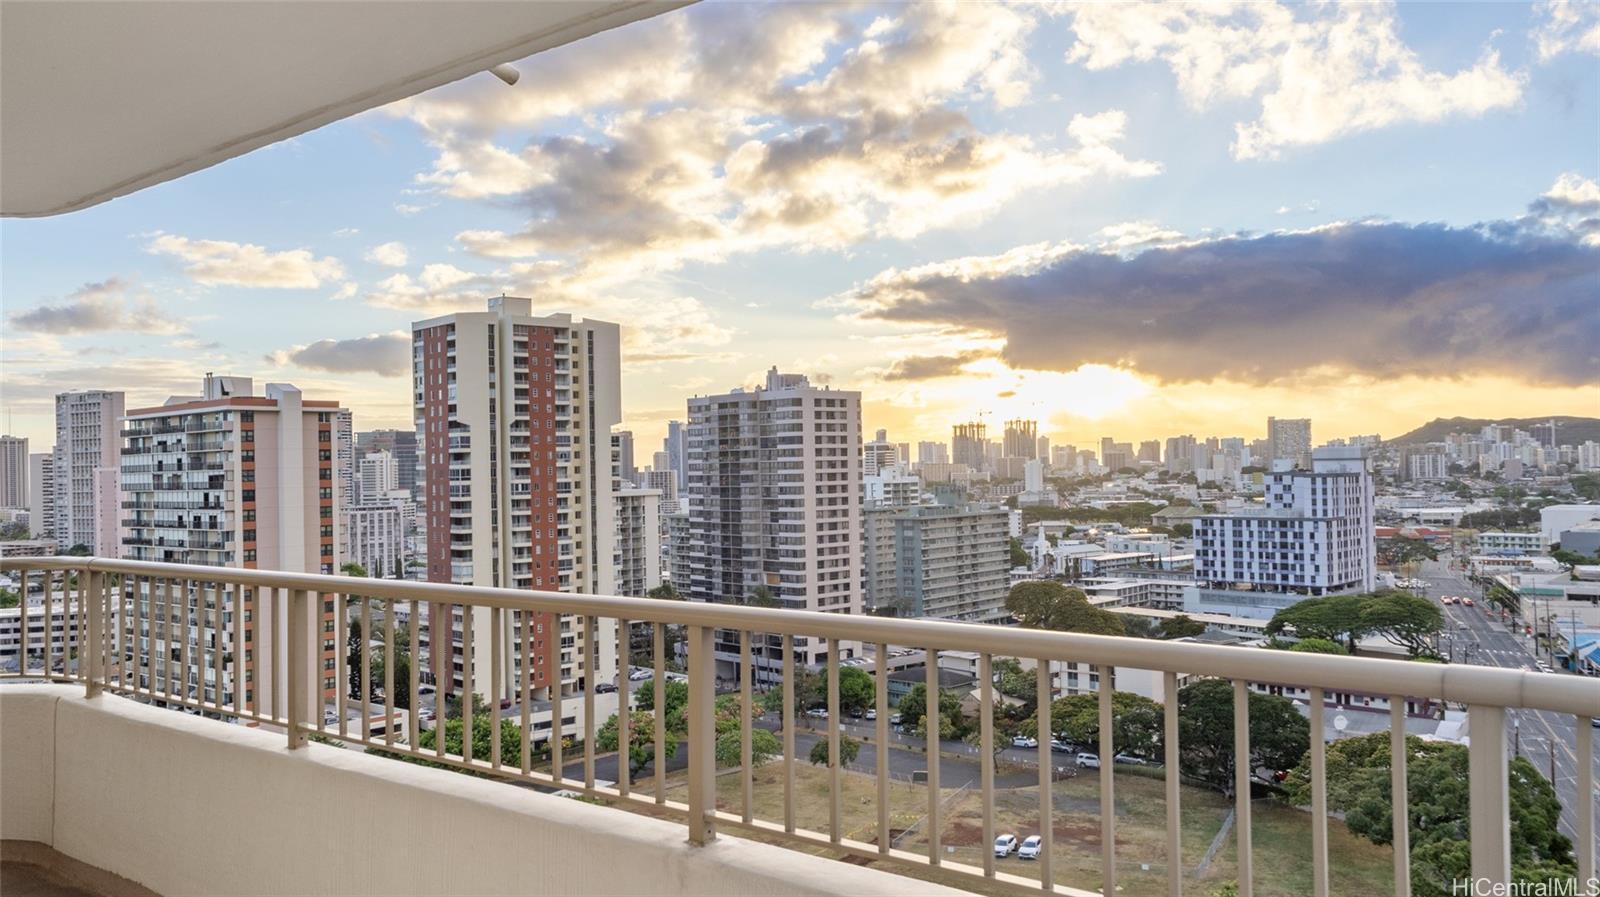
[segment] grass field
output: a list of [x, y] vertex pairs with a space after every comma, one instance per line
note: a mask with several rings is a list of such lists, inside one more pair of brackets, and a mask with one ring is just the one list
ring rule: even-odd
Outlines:
[[[1149, 775], [1116, 775], [1116, 847], [1119, 888], [1124, 894], [1160, 893], [1165, 887], [1166, 861], [1164, 782]], [[1101, 843], [1098, 777], [1085, 775], [1057, 783], [1053, 788], [1054, 878], [1060, 884], [1093, 891], [1100, 888]], [[1311, 892], [1311, 839], [1309, 814], [1271, 802], [1259, 800], [1254, 806], [1253, 834], [1256, 893], [1264, 895], [1303, 895]], [[1214, 792], [1185, 786], [1180, 794], [1185, 893], [1204, 895], [1236, 877], [1236, 832], [1230, 831], [1204, 872], [1198, 868], [1231, 809], [1231, 801]], [[1331, 885], [1334, 893], [1380, 893], [1392, 891], [1392, 852], [1352, 835], [1340, 820], [1329, 819]], [[944, 791], [941, 832], [945, 859], [981, 867], [988, 846], [982, 836], [981, 796], [974, 792]], [[874, 776], [847, 771], [842, 774], [841, 818], [844, 837], [876, 844], [876, 781]], [[925, 853], [926, 786], [895, 782], [889, 786], [890, 826], [898, 848]], [[799, 762], [795, 767], [795, 814], [797, 827], [824, 833], [829, 829], [829, 777], [826, 769]], [[995, 796], [995, 832], [1025, 836], [1039, 832], [1037, 787], [999, 790]], [[754, 773], [753, 810], [755, 818], [781, 822], [784, 817], [781, 763], [772, 763]], [[718, 809], [738, 813], [742, 805], [739, 775], [724, 775], [718, 781]], [[1024, 877], [1037, 877], [1039, 865], [1013, 857], [998, 861], [1000, 870]], [[982, 893], [970, 880], [933, 873], [928, 878]], [[684, 801], [687, 787], [676, 775], [668, 784], [669, 798]]]

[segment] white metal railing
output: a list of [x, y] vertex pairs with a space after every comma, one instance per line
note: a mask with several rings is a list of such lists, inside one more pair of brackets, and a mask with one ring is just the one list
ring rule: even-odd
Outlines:
[[[718, 825], [729, 825], [782, 841], [942, 871], [1021, 893], [1093, 894], [1054, 883], [1050, 738], [1038, 738], [1040, 852], [1037, 880], [998, 871], [993, 853], [995, 780], [993, 658], [1097, 664], [1108, 684], [1117, 666], [1163, 673], [1167, 891], [1177, 897], [1183, 889], [1177, 691], [1180, 673], [1230, 680], [1234, 688], [1238, 893], [1253, 894], [1248, 686], [1253, 682], [1303, 686], [1310, 691], [1313, 893], [1326, 896], [1330, 878], [1322, 696], [1334, 690], [1388, 695], [1393, 708], [1411, 697], [1462, 703], [1468, 708], [1472, 876], [1503, 883], [1512, 875], [1505, 711], [1520, 707], [1573, 715], [1577, 735], [1577, 857], [1580, 883], [1594, 878], [1596, 845], [1592, 716], [1600, 716], [1600, 684], [1591, 679], [1483, 667], [1414, 663], [929, 621], [90, 558], [0, 559], [0, 570], [18, 573], [22, 594], [39, 584], [47, 633], [54, 615], [66, 614], [81, 636], [76, 655], [57, 659], [54, 644], [30, 646], [25, 625], [18, 666], [5, 677], [81, 681], [90, 696], [107, 691], [285, 731], [291, 749], [315, 735], [508, 779], [576, 791], [622, 806], [684, 818], [693, 845], [713, 840]], [[928, 725], [926, 851], [895, 849], [890, 830], [888, 662], [890, 645], [924, 650], [928, 720], [939, 720], [939, 651], [978, 652], [983, 858], [981, 867], [949, 862], [942, 853], [939, 725]], [[608, 785], [595, 778], [598, 683], [590, 676], [581, 689], [582, 775], [567, 775], [561, 737], [548, 738], [549, 764], [536, 763], [530, 716], [537, 676], [560, 682], [562, 628], [544, 614], [572, 617], [588, 671], [597, 668], [597, 620], [616, 620], [618, 731], [617, 781]], [[659, 772], [648, 794], [629, 781], [629, 659], [633, 626], [648, 626], [654, 672], [654, 758], [666, 758], [667, 629], [682, 627], [688, 662], [687, 801], [672, 801]], [[842, 642], [876, 648], [876, 843], [843, 837], [841, 797], [839, 655]], [[449, 661], [461, 660], [464, 693], [487, 693], [498, 719], [502, 698], [520, 710], [518, 756], [505, 757], [496, 726], [486, 758], [473, 752], [471, 700], [461, 701], [462, 750], [450, 754], [442, 736], [451, 677], [440, 678], [432, 706], [438, 734], [428, 751], [400, 739], [392, 722], [399, 716], [410, 733], [420, 732], [418, 645], [425, 634], [431, 645], [452, 644]], [[827, 642], [828, 832], [809, 831], [795, 822], [795, 638]], [[752, 795], [752, 646], [771, 637], [782, 641], [782, 819], [757, 818]], [[727, 811], [716, 806], [715, 643], [718, 630], [738, 632], [739, 693], [746, 712], [740, 726], [739, 802]], [[1101, 894], [1117, 888], [1112, 687], [1099, 689]], [[359, 725], [350, 726], [346, 631], [353, 613], [369, 646], [375, 617], [382, 628], [383, 700], [363, 688]], [[409, 603], [409, 708], [393, 706], [397, 604]], [[1394, 818], [1407, 819], [1404, 713], [1391, 713]], [[1395, 892], [1410, 894], [1408, 826], [1394, 826]], [[337, 721], [324, 719], [325, 642], [331, 639]], [[475, 608], [489, 612], [490, 645], [473, 646]], [[458, 606], [463, 618], [461, 638], [434, 638], [433, 621], [452, 628]], [[474, 652], [489, 651], [489, 686], [474, 681]], [[1046, 714], [1054, 699], [1050, 675], [1038, 676], [1038, 705]], [[533, 670], [534, 643], [548, 643], [549, 668]], [[362, 649], [360, 681], [372, 683], [373, 650]], [[562, 702], [551, 707], [551, 731], [561, 731]], [[386, 723], [376, 735], [370, 725], [375, 703]]]

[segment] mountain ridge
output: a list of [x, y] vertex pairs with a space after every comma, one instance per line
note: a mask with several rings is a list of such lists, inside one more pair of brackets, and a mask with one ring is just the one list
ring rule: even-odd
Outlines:
[[1453, 432], [1475, 433], [1483, 427], [1491, 425], [1510, 426], [1530, 432], [1533, 426], [1556, 422], [1556, 445], [1566, 444], [1577, 445], [1587, 441], [1600, 441], [1600, 418], [1556, 415], [1533, 418], [1510, 418], [1494, 419], [1459, 417], [1436, 418], [1405, 434], [1385, 441], [1390, 444], [1410, 444], [1438, 442]]

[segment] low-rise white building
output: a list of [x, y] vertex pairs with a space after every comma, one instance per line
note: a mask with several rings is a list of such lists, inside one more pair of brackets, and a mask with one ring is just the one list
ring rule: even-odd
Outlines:
[[1541, 555], [1546, 552], [1547, 546], [1541, 533], [1503, 532], [1480, 532], [1477, 537], [1477, 549], [1480, 554], [1491, 555]]

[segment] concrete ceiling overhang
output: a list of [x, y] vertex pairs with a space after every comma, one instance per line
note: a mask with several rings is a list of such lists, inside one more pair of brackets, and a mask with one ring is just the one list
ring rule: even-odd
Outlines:
[[560, 45], [684, 5], [680, 2], [597, 0], [412, 0], [5, 0], [0, 3], [0, 216], [44, 216], [82, 209], [183, 175], [338, 120]]

